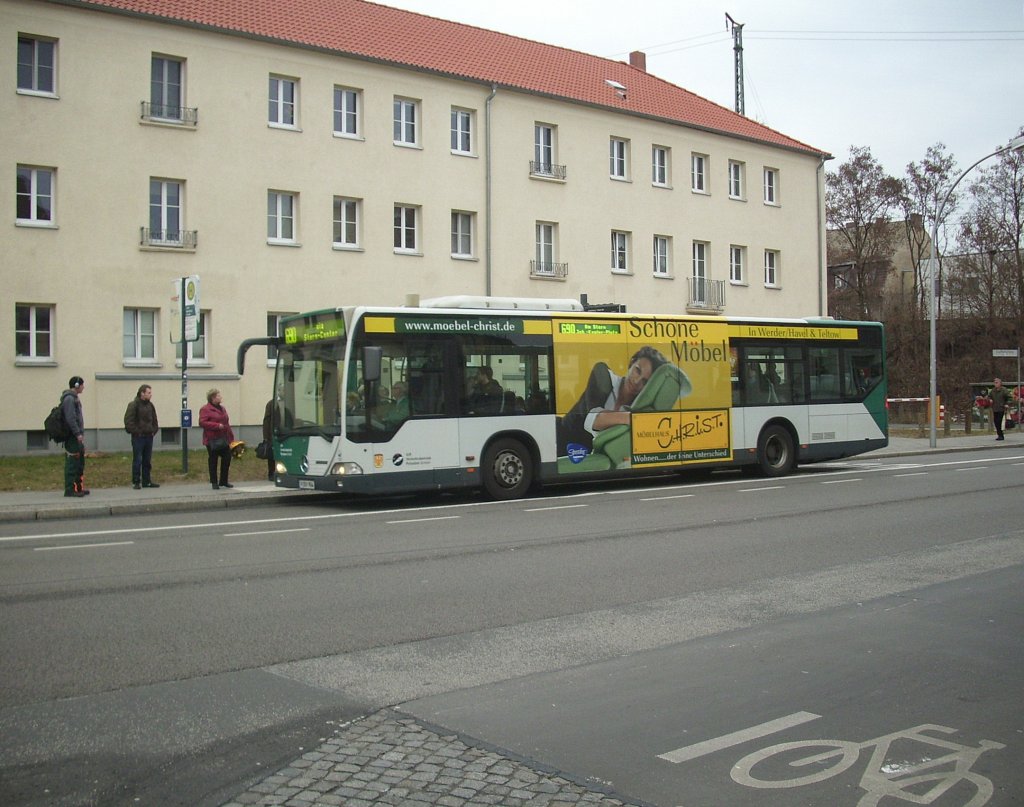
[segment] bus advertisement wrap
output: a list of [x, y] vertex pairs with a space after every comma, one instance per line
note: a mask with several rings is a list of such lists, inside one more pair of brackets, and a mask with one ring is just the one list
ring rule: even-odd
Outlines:
[[555, 393], [558, 404], [558, 473], [573, 473], [731, 459], [729, 411], [732, 387], [727, 323], [651, 318], [604, 319], [592, 321], [576, 317], [556, 321], [553, 334], [556, 375]]

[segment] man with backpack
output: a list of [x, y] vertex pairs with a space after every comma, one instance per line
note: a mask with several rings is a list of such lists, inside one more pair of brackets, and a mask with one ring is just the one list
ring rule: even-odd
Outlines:
[[69, 434], [64, 443], [65, 454], [65, 497], [74, 497], [81, 498], [90, 493], [83, 485], [85, 463], [84, 420], [80, 398], [85, 382], [81, 376], [73, 376], [69, 381], [69, 388], [63, 392], [61, 399], [61, 409]]

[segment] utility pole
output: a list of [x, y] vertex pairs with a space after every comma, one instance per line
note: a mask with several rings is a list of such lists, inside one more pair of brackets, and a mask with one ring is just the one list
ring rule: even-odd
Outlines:
[[737, 22], [726, 12], [727, 29], [732, 31], [734, 43], [735, 85], [735, 111], [741, 115], [745, 115], [743, 64], [743, 55], [742, 32], [744, 25]]

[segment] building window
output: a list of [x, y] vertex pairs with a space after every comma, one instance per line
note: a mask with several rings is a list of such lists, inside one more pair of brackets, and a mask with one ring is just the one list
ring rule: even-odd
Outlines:
[[54, 96], [56, 92], [55, 84], [56, 78], [56, 41], [27, 35], [19, 35], [18, 40], [17, 73], [17, 90], [20, 92]]
[[126, 308], [123, 312], [123, 359], [127, 362], [154, 362], [156, 358], [157, 311], [152, 309], [132, 308]]
[[737, 199], [744, 199], [743, 174], [743, 163], [735, 161], [729, 161], [728, 166], [728, 174], [729, 194], [730, 198]]
[[473, 154], [473, 149], [472, 133], [473, 129], [473, 113], [469, 110], [452, 107], [451, 113], [451, 152], [459, 154]]
[[536, 222], [535, 231], [535, 261], [534, 274], [545, 276], [554, 276], [556, 272], [557, 251], [556, 232], [556, 224], [549, 222]]
[[399, 253], [416, 253], [418, 249], [418, 208], [414, 206], [394, 205], [394, 252]]
[[393, 104], [393, 140], [396, 145], [413, 146], [418, 145], [417, 114], [418, 101], [395, 97]]
[[744, 284], [746, 280], [744, 268], [745, 264], [746, 248], [742, 246], [730, 245], [730, 282], [738, 284]]
[[652, 184], [661, 187], [669, 187], [669, 158], [670, 150], [666, 147], [656, 145], [652, 147]]
[[[267, 312], [267, 328], [266, 335], [273, 337], [282, 335], [281, 326], [281, 320], [294, 315], [299, 312]], [[271, 366], [276, 363], [277, 355], [277, 346], [272, 344], [267, 346], [267, 363]]]
[[609, 153], [610, 177], [617, 179], [628, 179], [628, 141], [618, 138], [611, 138], [609, 145]]
[[778, 205], [778, 189], [779, 173], [777, 169], [769, 168], [764, 168], [764, 203], [771, 205]]
[[670, 276], [670, 238], [666, 236], [658, 235], [653, 236], [653, 273], [657, 276]]
[[149, 116], [152, 118], [177, 121], [183, 120], [183, 88], [184, 64], [182, 60], [164, 56], [153, 55], [151, 59], [151, 83]]
[[54, 220], [54, 189], [55, 169], [49, 168], [35, 167], [21, 165], [17, 166], [16, 184], [16, 222], [23, 224], [46, 225], [52, 224]]
[[359, 125], [360, 121], [360, 92], [356, 89], [334, 86], [334, 121], [333, 126], [335, 135], [346, 137], [358, 137], [360, 133]]
[[764, 257], [764, 284], [768, 287], [779, 287], [779, 252], [772, 250], [765, 250]]
[[629, 272], [628, 252], [629, 240], [628, 233], [620, 231], [611, 231], [611, 268], [613, 272]]
[[182, 183], [178, 181], [155, 179], [150, 179], [149, 220], [149, 243], [179, 245], [182, 241]]
[[268, 243], [276, 243], [295, 244], [296, 209], [297, 195], [290, 192], [268, 191], [267, 220], [267, 233]]
[[49, 360], [53, 358], [53, 333], [54, 311], [53, 306], [46, 305], [20, 304], [16, 305], [15, 328], [16, 359], [39, 360]]
[[693, 192], [702, 193], [708, 193], [707, 180], [707, 168], [708, 156], [700, 154], [691, 154], [691, 188]]
[[704, 304], [707, 300], [708, 284], [707, 261], [707, 243], [694, 241], [692, 247], [692, 301], [696, 304]]
[[554, 175], [556, 167], [555, 163], [556, 155], [556, 128], [547, 124], [535, 123], [534, 162], [531, 173], [546, 175]]
[[333, 202], [333, 245], [337, 248], [359, 248], [360, 201], [356, 199], [335, 196]]
[[474, 254], [473, 235], [474, 215], [468, 212], [452, 211], [451, 216], [451, 256], [459, 258], [472, 258]]
[[[209, 364], [208, 340], [210, 311], [201, 310], [198, 326], [198, 339], [183, 343], [188, 345], [188, 357], [189, 363], [204, 364]], [[180, 366], [182, 357], [182, 343], [178, 342], [175, 346], [176, 362]]]
[[269, 79], [269, 105], [268, 122], [271, 126], [287, 128], [297, 128], [298, 81], [280, 76], [271, 75]]

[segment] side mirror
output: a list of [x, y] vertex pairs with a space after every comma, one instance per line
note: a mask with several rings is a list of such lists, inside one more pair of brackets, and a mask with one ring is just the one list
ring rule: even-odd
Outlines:
[[380, 346], [367, 346], [363, 348], [363, 378], [366, 383], [378, 382], [381, 377], [383, 350]]

